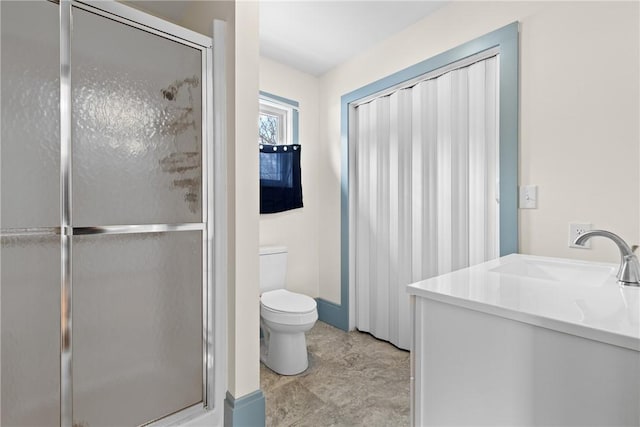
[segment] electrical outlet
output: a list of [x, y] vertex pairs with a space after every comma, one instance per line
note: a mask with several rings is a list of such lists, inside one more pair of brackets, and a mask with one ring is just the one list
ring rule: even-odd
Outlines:
[[587, 249], [591, 249], [591, 243], [589, 239], [584, 246], [576, 245], [573, 244], [576, 238], [585, 232], [592, 229], [592, 224], [586, 223], [569, 223], [569, 247], [574, 248]]

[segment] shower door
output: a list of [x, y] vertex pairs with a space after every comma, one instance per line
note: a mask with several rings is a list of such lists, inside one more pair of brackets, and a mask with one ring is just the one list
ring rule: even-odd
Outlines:
[[210, 403], [212, 360], [210, 337], [212, 292], [208, 259], [210, 238], [207, 152], [211, 131], [207, 113], [211, 92], [209, 73], [211, 40], [114, 3], [48, 2], [2, 2], [2, 63], [1, 218], [2, 239], [1, 266], [1, 425], [123, 426], [170, 421], [205, 410]]
[[44, 2], [11, 2], [1, 1], [1, 63], [0, 82], [1, 98], [0, 171], [0, 226], [2, 231], [0, 253], [0, 359], [1, 365], [0, 426], [26, 425], [33, 426], [55, 425], [59, 422], [60, 382], [60, 273], [61, 257], [59, 232], [60, 192], [59, 73], [58, 8], [56, 4]]

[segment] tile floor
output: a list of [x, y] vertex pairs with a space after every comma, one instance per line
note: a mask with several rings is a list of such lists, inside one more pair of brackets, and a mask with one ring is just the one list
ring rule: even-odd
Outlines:
[[301, 426], [319, 427], [324, 426], [409, 426], [409, 352], [401, 350], [386, 342], [380, 341], [365, 333], [353, 332], [346, 333], [322, 322], [318, 322], [306, 335], [310, 358], [310, 367], [302, 374], [295, 376], [280, 376], [261, 364], [261, 387], [266, 397], [266, 423], [268, 427]]

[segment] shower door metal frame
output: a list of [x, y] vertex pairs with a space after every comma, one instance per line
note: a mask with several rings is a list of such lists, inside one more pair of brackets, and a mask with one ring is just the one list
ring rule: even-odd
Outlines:
[[[214, 322], [215, 292], [211, 259], [214, 255], [214, 203], [213, 136], [213, 120], [212, 39], [114, 1], [93, 1], [59, 0], [60, 20], [60, 167], [61, 203], [60, 210], [61, 226], [59, 230], [61, 244], [60, 393], [60, 426], [73, 427], [72, 316], [73, 299], [72, 270], [72, 235], [85, 235], [200, 231], [202, 238], [202, 374], [202, 401], [156, 420], [150, 420], [146, 423], [160, 426], [186, 421], [215, 408], [215, 386], [215, 349]], [[202, 188], [202, 215], [200, 223], [128, 225], [72, 227], [72, 137], [71, 48], [72, 16], [74, 7], [201, 51], [202, 107], [201, 152]]]

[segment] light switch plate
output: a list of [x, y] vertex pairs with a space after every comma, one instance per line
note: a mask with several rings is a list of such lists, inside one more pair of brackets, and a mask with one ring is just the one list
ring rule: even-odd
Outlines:
[[519, 205], [521, 209], [537, 209], [537, 186], [535, 185], [520, 186], [519, 199]]

